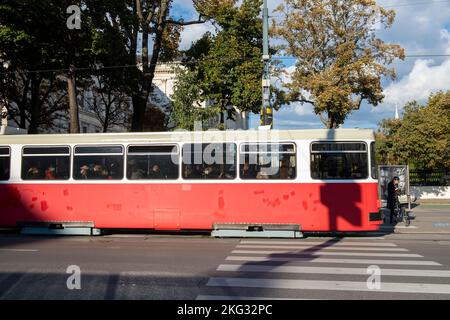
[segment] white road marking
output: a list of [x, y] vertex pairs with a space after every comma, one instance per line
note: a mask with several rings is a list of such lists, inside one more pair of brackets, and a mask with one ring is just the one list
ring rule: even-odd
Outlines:
[[244, 244], [260, 244], [291, 245], [308, 245], [315, 246], [319, 245], [340, 246], [358, 246], [381, 247], [396, 247], [397, 245], [393, 243], [386, 243], [382, 242], [378, 243], [376, 241], [372, 242], [355, 242], [347, 240], [344, 242], [334, 241], [330, 242], [326, 241], [320, 242], [315, 242], [298, 240], [288, 241], [267, 241], [247, 240], [243, 240], [239, 243]]
[[380, 226], [380, 230], [384, 230], [401, 229], [418, 229], [418, 227], [416, 226], [410, 226], [412, 225], [408, 226], [398, 225], [394, 227], [392, 226]]
[[153, 277], [157, 276], [172, 277], [194, 277], [195, 275], [196, 274], [192, 273], [174, 272], [164, 271], [123, 271], [125, 272], [120, 272], [120, 276], [129, 277]]
[[325, 246], [327, 245], [321, 246], [304, 246], [298, 245], [300, 246], [272, 245], [265, 246], [261, 245], [237, 245], [236, 248], [243, 248], [266, 249], [302, 249], [306, 251], [310, 250], [314, 247], [315, 248], [321, 248], [320, 251], [325, 250], [334, 250], [338, 251], [342, 250], [349, 251], [381, 251], [402, 252], [407, 252], [410, 250], [403, 248], [384, 248], [362, 247], [343, 247]]
[[233, 250], [231, 254], [263, 254], [267, 255], [276, 254], [287, 254], [291, 256], [311, 256], [315, 257], [328, 255], [329, 256], [353, 256], [376, 257], [387, 257], [410, 258], [421, 258], [424, 256], [417, 254], [391, 253], [383, 253], [347, 252], [327, 252], [319, 250], [319, 251], [311, 253], [305, 252], [294, 252], [291, 250]]
[[316, 300], [314, 299], [308, 299], [288, 298], [282, 298], [276, 297], [278, 298], [268, 297], [258, 297], [232, 296], [216, 295], [218, 296], [212, 295], [198, 295], [195, 300]]
[[5, 252], [38, 252], [38, 250], [36, 249], [0, 249], [0, 251]]
[[381, 282], [381, 289], [368, 289], [366, 281], [361, 282], [351, 281], [333, 281], [311, 280], [277, 279], [255, 278], [235, 278], [213, 277], [208, 281], [207, 286], [233, 287], [256, 288], [286, 289], [305, 290], [349, 291], [387, 292], [400, 293], [411, 293], [434, 294], [450, 294], [450, 285], [444, 284], [401, 283], [393, 283]]
[[[310, 274], [321, 274], [344, 275], [362, 275], [367, 276], [367, 268], [353, 268], [331, 267], [316, 267], [294, 266], [274, 266], [262, 265], [240, 264], [221, 264], [217, 269], [217, 271], [230, 272], [254, 272], [277, 273], [287, 273]], [[425, 270], [403, 269], [389, 269], [381, 268], [381, 276], [394, 276], [417, 277], [435, 277], [450, 278], [450, 271], [444, 270]]]
[[231, 261], [242, 261], [265, 262], [277, 261], [288, 262], [299, 262], [322, 263], [334, 263], [338, 264], [341, 263], [348, 264], [387, 265], [419, 265], [438, 266], [442, 265], [433, 261], [411, 260], [386, 260], [364, 259], [340, 259], [318, 258], [308, 258], [286, 257], [254, 256], [230, 256], [225, 259]]

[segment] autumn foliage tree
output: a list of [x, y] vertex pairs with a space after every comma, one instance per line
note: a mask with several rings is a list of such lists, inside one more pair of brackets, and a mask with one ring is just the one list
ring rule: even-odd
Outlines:
[[375, 0], [286, 0], [277, 9], [276, 15], [281, 15], [281, 21], [273, 22], [272, 34], [284, 43], [281, 48], [287, 56], [292, 56], [297, 59], [296, 68], [292, 75], [292, 82], [286, 85], [289, 101], [293, 102], [310, 103], [327, 128], [336, 128], [343, 124], [349, 114], [359, 109], [364, 100], [376, 107], [384, 98], [381, 83], [383, 77], [395, 78], [395, 70], [386, 67], [398, 58], [404, 59], [404, 50], [398, 45], [385, 43], [376, 36], [375, 27], [388, 28], [392, 26], [395, 16], [395, 11], [385, 9], [378, 5]]

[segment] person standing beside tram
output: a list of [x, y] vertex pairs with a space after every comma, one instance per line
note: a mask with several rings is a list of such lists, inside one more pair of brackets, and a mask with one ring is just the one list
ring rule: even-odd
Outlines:
[[395, 176], [388, 185], [387, 189], [388, 193], [387, 201], [387, 205], [390, 210], [390, 224], [392, 224], [393, 219], [395, 212], [395, 210], [399, 204], [399, 201], [398, 196], [400, 191], [399, 187], [400, 179], [398, 176]]

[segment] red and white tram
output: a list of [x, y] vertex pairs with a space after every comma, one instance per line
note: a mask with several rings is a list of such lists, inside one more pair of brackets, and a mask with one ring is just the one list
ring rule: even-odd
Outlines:
[[346, 231], [377, 231], [383, 218], [379, 210], [377, 170], [374, 158], [374, 134], [372, 130], [355, 129], [329, 130], [190, 132], [124, 134], [46, 135], [0, 135], [0, 227], [15, 227], [26, 224], [45, 223], [56, 225], [84, 223], [98, 229], [212, 230], [217, 225], [243, 225], [249, 228], [270, 226], [297, 226], [303, 231], [313, 232]]

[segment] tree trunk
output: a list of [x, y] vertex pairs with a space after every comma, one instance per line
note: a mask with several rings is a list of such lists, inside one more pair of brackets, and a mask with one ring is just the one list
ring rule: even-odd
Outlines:
[[326, 125], [327, 129], [337, 129], [339, 125], [337, 122], [336, 118], [334, 114], [328, 111], [327, 110], [327, 114]]
[[142, 132], [143, 130], [145, 113], [146, 105], [146, 101], [142, 99], [141, 95], [136, 94], [132, 96], [133, 110], [132, 120], [131, 131], [134, 132]]
[[68, 93], [69, 103], [69, 117], [70, 121], [69, 126], [69, 132], [72, 134], [80, 133], [79, 114], [78, 106], [77, 101], [77, 95], [75, 75], [74, 66], [71, 66], [70, 70], [67, 76]]
[[106, 106], [105, 107], [105, 115], [103, 125], [103, 133], [107, 133], [108, 132], [110, 117], [110, 115], [112, 104], [110, 97], [108, 97], [108, 102]]
[[142, 37], [142, 64], [143, 68], [142, 87], [140, 94], [133, 95], [133, 112], [131, 132], [142, 132], [144, 129], [144, 122], [145, 114], [147, 107], [148, 95], [146, 89], [147, 87], [149, 67], [148, 44], [148, 39], [149, 35], [148, 31], [144, 30]]
[[31, 77], [31, 90], [30, 113], [30, 121], [28, 129], [28, 133], [31, 134], [37, 134], [38, 132], [39, 121], [40, 113], [39, 102], [40, 86], [40, 82], [42, 82], [38, 78], [36, 74], [32, 74]]
[[142, 43], [142, 55], [143, 69], [144, 73], [141, 94], [138, 96], [134, 94], [132, 98], [133, 102], [133, 114], [131, 131], [136, 132], [140, 132], [144, 130], [144, 121], [147, 104], [150, 95], [152, 91], [152, 85], [157, 64], [158, 63], [162, 45], [163, 36], [166, 25], [166, 19], [170, 9], [169, 2], [168, 0], [162, 0], [161, 4], [157, 27], [155, 32], [155, 36], [150, 64], [148, 61], [148, 26], [140, 26], [144, 29]]

